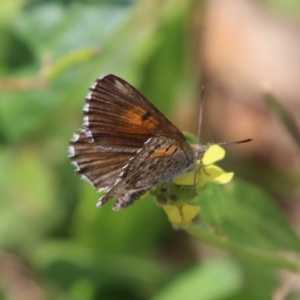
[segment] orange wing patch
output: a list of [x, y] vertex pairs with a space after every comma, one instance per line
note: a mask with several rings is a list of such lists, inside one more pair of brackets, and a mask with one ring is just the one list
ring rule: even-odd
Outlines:
[[[144, 126], [145, 126], [151, 130], [156, 130], [160, 128], [159, 125], [159, 121], [152, 116], [151, 116], [146, 119], [143, 119], [142, 117], [142, 122]], [[146, 116], [145, 114], [144, 116]]]
[[124, 116], [121, 117], [126, 121], [126, 122], [130, 124], [141, 125], [142, 123], [142, 116], [147, 113], [146, 110], [140, 107], [138, 107], [138, 111], [137, 112], [137, 108], [134, 110], [125, 110], [124, 112]]
[[170, 156], [176, 151], [178, 147], [176, 145], [172, 145], [172, 144], [170, 145], [162, 145], [160, 148], [156, 149], [155, 148], [155, 152], [148, 158], [154, 158]]
[[139, 125], [151, 130], [155, 129], [159, 127], [159, 121], [146, 110], [141, 107], [137, 107], [134, 111], [128, 110], [124, 114], [123, 119], [128, 123], [136, 125]]

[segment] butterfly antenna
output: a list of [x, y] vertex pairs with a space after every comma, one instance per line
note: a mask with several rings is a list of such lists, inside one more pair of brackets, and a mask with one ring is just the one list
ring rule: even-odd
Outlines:
[[200, 143], [201, 132], [202, 126], [203, 113], [204, 101], [204, 85], [201, 89], [201, 99], [199, 111], [199, 120], [198, 127], [197, 142], [198, 146]]
[[246, 143], [252, 141], [252, 139], [250, 138], [248, 139], [240, 140], [236, 141], [222, 142], [215, 144], [217, 145], [221, 145], [219, 146], [226, 145], [237, 144]]

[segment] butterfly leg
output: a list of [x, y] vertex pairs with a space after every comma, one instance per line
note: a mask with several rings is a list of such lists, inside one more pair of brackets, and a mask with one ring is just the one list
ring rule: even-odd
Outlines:
[[194, 178], [194, 187], [193, 185], [195, 195], [197, 196], [198, 195], [197, 188], [197, 183], [200, 169], [202, 166], [200, 165], [195, 167]]
[[167, 180], [167, 194], [169, 194], [171, 190], [171, 188], [173, 184], [173, 180], [172, 179], [168, 179], [170, 180]]
[[208, 176], [210, 176], [210, 175], [206, 170], [204, 165], [203, 164], [203, 169], [204, 173]]

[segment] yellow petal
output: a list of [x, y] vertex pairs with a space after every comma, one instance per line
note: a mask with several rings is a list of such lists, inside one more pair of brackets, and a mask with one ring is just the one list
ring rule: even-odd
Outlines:
[[221, 147], [218, 145], [213, 145], [209, 147], [207, 151], [206, 151], [202, 160], [202, 164], [207, 165], [209, 165], [224, 158], [225, 154], [225, 150]]
[[210, 166], [205, 166], [204, 169], [201, 170], [201, 174], [200, 176], [202, 180], [207, 180], [216, 183], [221, 184], [225, 184], [229, 182], [233, 177], [234, 173], [232, 172], [226, 172], [220, 168], [214, 165], [208, 165]]
[[181, 222], [182, 218], [180, 212], [180, 211], [177, 206], [172, 205], [168, 204], [162, 206], [168, 217], [169, 221], [173, 224], [179, 224]]
[[188, 204], [184, 204], [181, 210], [182, 220], [182, 221], [180, 225], [187, 225], [192, 219], [196, 217], [200, 210], [200, 207], [198, 206]]
[[165, 204], [167, 205], [163, 205], [163, 209], [164, 209], [167, 215], [170, 222], [176, 227], [181, 227], [187, 225], [198, 213], [201, 207], [197, 206], [188, 204], [183, 204], [175, 205]]
[[[233, 172], [227, 173], [216, 166], [212, 167], [211, 173], [207, 172], [207, 171], [211, 164], [225, 157], [225, 150], [218, 145], [211, 145], [205, 153], [201, 163], [205, 166], [200, 168], [199, 177], [198, 175], [197, 180], [198, 184], [203, 179], [207, 180], [212, 181], [219, 184], [224, 184], [230, 181], [233, 176]], [[180, 175], [174, 178], [173, 181], [175, 184], [182, 185], [194, 185], [194, 178], [196, 172], [192, 171], [185, 174]], [[206, 172], [207, 173], [211, 176], [207, 176]], [[205, 168], [205, 172], [203, 171]]]
[[193, 171], [177, 176], [173, 179], [173, 183], [180, 185], [194, 185], [194, 177], [195, 171]]

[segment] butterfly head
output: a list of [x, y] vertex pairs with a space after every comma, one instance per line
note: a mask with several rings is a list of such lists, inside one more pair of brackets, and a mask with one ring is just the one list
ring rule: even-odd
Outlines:
[[196, 144], [192, 145], [191, 146], [194, 152], [195, 157], [196, 161], [201, 160], [203, 157], [205, 153], [211, 146], [216, 145], [220, 145], [218, 146], [237, 144], [246, 143], [252, 141], [252, 139], [243, 139], [245, 140], [232, 141], [216, 143], [208, 143], [205, 145]]
[[195, 157], [195, 161], [198, 161], [202, 159], [205, 153], [212, 144], [201, 145], [199, 144], [195, 144], [190, 146], [192, 147]]

